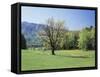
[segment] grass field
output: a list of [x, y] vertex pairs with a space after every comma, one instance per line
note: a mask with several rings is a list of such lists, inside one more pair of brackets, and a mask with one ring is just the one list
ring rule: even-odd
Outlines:
[[25, 71], [26, 70], [33, 70], [48, 69], [54, 69], [63, 68], [67, 68], [82, 67], [88, 67], [95, 66], [95, 51], [90, 51], [74, 50], [59, 50], [55, 51], [56, 53], [56, 55], [51, 55], [51, 51], [47, 50], [49, 51], [35, 50], [30, 49], [26, 50], [22, 50], [21, 53], [22, 53], [21, 56], [22, 54], [21, 59], [21, 70]]

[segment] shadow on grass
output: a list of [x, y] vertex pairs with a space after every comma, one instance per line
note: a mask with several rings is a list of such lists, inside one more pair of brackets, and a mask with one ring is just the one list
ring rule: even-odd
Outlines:
[[58, 56], [66, 57], [73, 58], [91, 58], [89, 56], [85, 56], [73, 55], [68, 55], [70, 56], [66, 55], [55, 55]]

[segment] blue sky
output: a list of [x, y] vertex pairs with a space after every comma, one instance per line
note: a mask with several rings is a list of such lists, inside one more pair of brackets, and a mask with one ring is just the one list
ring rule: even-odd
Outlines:
[[65, 25], [64, 26], [70, 30], [80, 30], [85, 27], [88, 27], [92, 25], [93, 26], [95, 26], [95, 11], [93, 10], [85, 10], [73, 9], [69, 9], [55, 8], [50, 8], [36, 7], [30, 7], [22, 6], [21, 15], [22, 20], [21, 20], [22, 22], [26, 21], [32, 23], [38, 23], [45, 24], [46, 20], [51, 17], [53, 17], [55, 19], [59, 20], [63, 20], [65, 21]]

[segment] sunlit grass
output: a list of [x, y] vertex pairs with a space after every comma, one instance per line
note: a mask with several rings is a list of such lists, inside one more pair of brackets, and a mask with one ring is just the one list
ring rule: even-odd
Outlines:
[[27, 50], [22, 50], [21, 63], [22, 70], [33, 70], [48, 69], [54, 69], [63, 68], [67, 68], [82, 67], [88, 67], [95, 66], [95, 51], [90, 51], [74, 50], [59, 50], [55, 51], [56, 53], [56, 55], [51, 55], [51, 51], [49, 50], [44, 50], [46, 51], [40, 50], [34, 50], [31, 49]]

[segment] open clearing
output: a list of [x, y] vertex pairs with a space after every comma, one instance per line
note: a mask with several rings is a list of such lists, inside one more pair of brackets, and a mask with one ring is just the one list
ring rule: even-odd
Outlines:
[[22, 71], [29, 70], [35, 70], [48, 69], [52, 69], [67, 68], [73, 68], [78, 67], [76, 68], [81, 67], [88, 67], [95, 66], [95, 51], [90, 51], [74, 50], [58, 50], [54, 51], [56, 52], [56, 55], [51, 55], [51, 51], [49, 50], [44, 51], [42, 50], [38, 50], [28, 49], [26, 50], [22, 50], [21, 53], [21, 69]]

